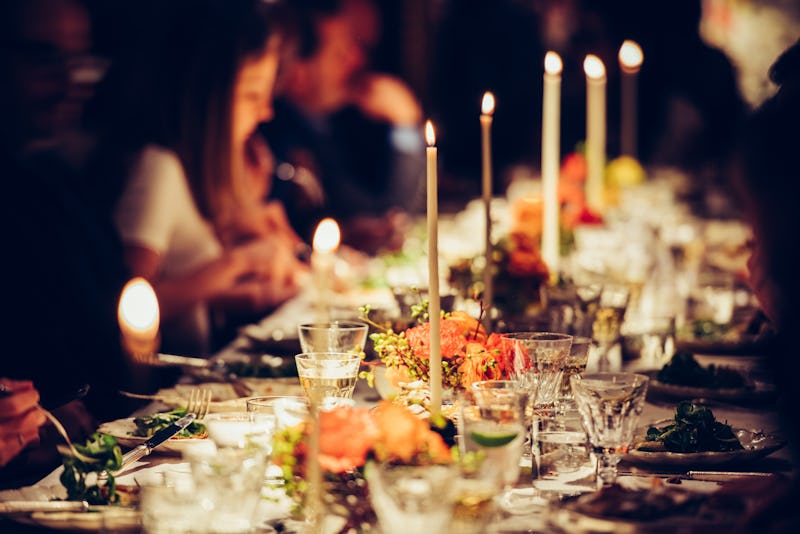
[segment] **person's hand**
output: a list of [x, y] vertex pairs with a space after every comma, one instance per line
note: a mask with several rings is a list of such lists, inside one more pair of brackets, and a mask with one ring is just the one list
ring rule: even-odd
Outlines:
[[248, 267], [244, 274], [248, 278], [247, 283], [256, 283], [258, 287], [258, 297], [254, 302], [261, 308], [279, 303], [296, 294], [299, 289], [300, 276], [308, 270], [307, 266], [298, 260], [295, 254], [295, 247], [287, 244], [285, 240], [274, 236], [268, 236], [252, 240], [238, 247], [238, 253], [242, 254], [248, 263]]
[[413, 127], [421, 124], [422, 116], [422, 109], [417, 99], [413, 93], [400, 79], [384, 74], [369, 73], [360, 77], [353, 90], [353, 102], [364, 114], [377, 120], [385, 121], [395, 126], [406, 126]]
[[293, 248], [303, 245], [303, 241], [297, 234], [291, 225], [283, 204], [279, 201], [272, 200], [266, 203], [261, 207], [261, 218], [265, 231], [265, 235], [273, 235], [280, 239]]
[[39, 442], [39, 427], [46, 422], [45, 415], [38, 409], [39, 395], [31, 381], [18, 381], [7, 379], [0, 379], [0, 389], [3, 393], [0, 397], [0, 466], [4, 466], [30, 444]]

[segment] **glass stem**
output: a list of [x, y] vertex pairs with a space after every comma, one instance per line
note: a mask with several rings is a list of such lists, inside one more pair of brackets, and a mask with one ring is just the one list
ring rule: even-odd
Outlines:
[[616, 454], [605, 452], [599, 452], [598, 457], [597, 473], [598, 481], [604, 486], [608, 486], [615, 483], [617, 476], [617, 466], [619, 459]]

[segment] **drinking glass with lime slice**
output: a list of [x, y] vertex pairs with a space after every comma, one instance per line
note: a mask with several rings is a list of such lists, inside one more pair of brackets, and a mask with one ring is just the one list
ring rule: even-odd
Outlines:
[[526, 403], [528, 397], [516, 382], [495, 380], [475, 383], [470, 390], [462, 393], [459, 399], [459, 421], [460, 449], [463, 458], [469, 459], [471, 467], [479, 478], [491, 480], [498, 492], [512, 487], [518, 479], [526, 426], [524, 422]]

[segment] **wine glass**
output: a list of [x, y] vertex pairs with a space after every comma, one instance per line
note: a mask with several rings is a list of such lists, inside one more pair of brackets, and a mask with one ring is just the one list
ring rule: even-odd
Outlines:
[[626, 453], [634, 436], [634, 432], [643, 409], [648, 382], [648, 376], [632, 373], [595, 373], [583, 375], [572, 375], [571, 381], [574, 397], [590, 442], [598, 459], [598, 476], [604, 487], [613, 484], [617, 476], [618, 453]]
[[351, 399], [358, 376], [361, 360], [359, 355], [347, 353], [323, 352], [315, 352], [295, 355], [296, 364], [301, 384], [310, 401], [316, 404], [322, 404], [331, 398], [338, 399]]
[[353, 321], [335, 321], [320, 323], [310, 323], [298, 325], [298, 332], [302, 351], [306, 353], [315, 352], [343, 352], [358, 354], [363, 352], [366, 344], [369, 326], [365, 323]]
[[503, 338], [509, 341], [513, 356], [513, 365], [512, 378], [518, 380], [532, 396], [532, 403], [535, 411], [550, 408], [556, 400], [561, 384], [564, 369], [567, 363], [572, 342], [572, 336], [566, 334], [549, 332], [516, 332], [503, 334]]
[[577, 409], [576, 408], [570, 380], [571, 376], [578, 374], [582, 374], [586, 369], [590, 351], [593, 342], [591, 338], [587, 337], [573, 337], [568, 357], [566, 362], [558, 395], [558, 412], [563, 413]]

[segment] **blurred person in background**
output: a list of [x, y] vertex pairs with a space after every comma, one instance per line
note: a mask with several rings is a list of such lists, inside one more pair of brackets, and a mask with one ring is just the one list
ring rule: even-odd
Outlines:
[[300, 43], [295, 57], [287, 63], [280, 77], [276, 96], [274, 120], [261, 128], [274, 151], [278, 164], [273, 196], [285, 202], [291, 221], [301, 236], [310, 241], [314, 228], [323, 216], [333, 216], [341, 224], [343, 242], [368, 253], [401, 246], [406, 223], [406, 213], [419, 211], [424, 199], [424, 145], [421, 107], [412, 91], [398, 78], [369, 70], [369, 56], [380, 35], [379, 12], [370, 0], [303, 0], [291, 3], [297, 10], [300, 32]]
[[269, 156], [256, 135], [257, 124], [272, 117], [271, 95], [282, 48], [280, 5], [256, 0], [187, 0], [154, 5], [148, 33], [134, 64], [118, 65], [116, 77], [117, 98], [108, 100], [116, 107], [117, 118], [109, 135], [120, 156], [115, 160], [130, 164], [113, 217], [124, 244], [126, 262], [132, 273], [149, 279], [158, 295], [162, 319], [162, 346], [164, 351], [205, 357], [226, 340], [214, 339], [214, 318], [231, 312], [266, 313], [298, 291], [304, 265], [296, 259], [291, 236], [262, 232], [258, 235], [242, 235], [238, 221], [260, 207], [264, 172], [270, 167]]
[[[27, 399], [28, 407], [38, 399], [62, 421], [73, 440], [80, 441], [96, 428], [97, 421], [125, 416], [134, 408], [119, 399], [118, 390], [127, 386], [130, 373], [121, 349], [116, 314], [119, 295], [129, 275], [122, 261], [122, 250], [111, 221], [102, 216], [108, 209], [97, 205], [87, 177], [93, 139], [81, 126], [82, 110], [98, 74], [98, 58], [92, 55], [91, 20], [86, 7], [78, 0], [5, 0], [0, 5], [0, 69], [5, 74], [0, 89], [0, 162], [2, 173], [3, 204], [0, 214], [0, 223], [5, 251], [3, 302], [6, 310], [0, 331], [4, 344], [0, 362], [0, 376], [8, 377], [7, 386], [21, 394], [0, 400], [7, 404]], [[34, 481], [61, 462], [54, 445], [62, 441], [50, 424], [42, 427], [38, 447], [29, 447], [10, 462], [4, 456], [5, 467], [0, 475], [3, 485]], [[20, 442], [35, 442], [29, 423], [42, 423], [38, 415], [3, 420], [3, 425], [22, 424]], [[0, 409], [0, 419], [12, 413], [12, 407]], [[4, 448], [14, 439], [3, 431]]]
[[613, 3], [609, 9], [609, 18], [620, 45], [623, 39], [632, 39], [642, 46], [644, 58], [638, 81], [638, 137], [639, 159], [643, 164], [654, 167], [673, 167], [684, 171], [691, 179], [692, 191], [699, 203], [695, 207], [702, 216], [731, 216], [730, 209], [739, 209], [728, 205], [715, 206], [708, 203], [708, 192], [729, 196], [732, 189], [729, 172], [736, 141], [736, 134], [749, 110], [738, 85], [736, 69], [730, 58], [721, 50], [708, 44], [701, 36], [700, 25], [703, 13], [703, 0], [687, 0], [676, 2], [667, 9], [647, 2], [627, 0]]
[[[780, 392], [778, 407], [784, 432], [793, 451], [794, 463], [800, 455], [800, 421], [798, 414], [800, 403], [795, 393], [797, 378], [800, 374], [800, 361], [797, 357], [797, 333], [800, 329], [800, 313], [797, 304], [800, 300], [800, 280], [797, 275], [800, 270], [800, 221], [797, 217], [797, 206], [800, 199], [800, 177], [796, 161], [800, 134], [797, 127], [800, 122], [800, 40], [781, 55], [770, 68], [770, 78], [778, 87], [778, 91], [747, 118], [737, 145], [735, 175], [740, 199], [753, 232], [752, 253], [748, 262], [751, 286], [765, 312], [774, 324], [777, 332], [777, 342], [772, 346], [769, 361]], [[739, 489], [755, 494], [760, 491], [762, 501], [749, 515], [748, 527], [771, 531], [796, 532], [800, 519], [796, 504], [800, 489], [796, 478], [789, 482], [779, 480]]]

